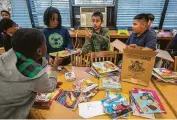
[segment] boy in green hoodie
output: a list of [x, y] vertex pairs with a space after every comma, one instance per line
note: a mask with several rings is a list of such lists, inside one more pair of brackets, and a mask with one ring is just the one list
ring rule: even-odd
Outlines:
[[106, 51], [110, 50], [109, 49], [110, 37], [109, 33], [109, 29], [108, 28], [104, 28], [100, 26], [102, 25], [104, 21], [103, 20], [103, 14], [100, 12], [94, 12], [92, 16], [93, 27], [93, 31], [88, 33], [86, 37], [85, 42], [82, 48], [81, 49], [77, 49], [76, 53], [81, 54], [85, 54], [89, 52]]

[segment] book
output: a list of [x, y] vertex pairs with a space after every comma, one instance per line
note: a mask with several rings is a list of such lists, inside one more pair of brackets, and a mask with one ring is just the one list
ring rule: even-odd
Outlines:
[[58, 57], [67, 57], [73, 54], [76, 54], [76, 51], [71, 49], [66, 49], [68, 50], [64, 50], [56, 52], [50, 53], [48, 54], [51, 56], [56, 57], [57, 53], [58, 53]]
[[157, 73], [158, 75], [164, 79], [177, 78], [177, 72], [173, 72], [172, 70], [169, 70], [165, 68], [153, 68], [153, 71]]
[[75, 110], [79, 102], [80, 96], [81, 96], [81, 92], [78, 92], [65, 90], [58, 96], [57, 101], [57, 102], [69, 109], [74, 110]]
[[[117, 92], [109, 91], [106, 92], [106, 97], [111, 97], [111, 95], [115, 95], [120, 93]], [[121, 94], [122, 97], [126, 99], [127, 103], [130, 104], [129, 97], [129, 95], [127, 94]], [[125, 118], [126, 119], [130, 118], [130, 114], [129, 113], [125, 114], [119, 117], [121, 118]]]
[[66, 81], [72, 81], [76, 80], [76, 76], [75, 76], [74, 72], [67, 72], [66, 74], [65, 72], [65, 77]]
[[92, 76], [97, 77], [97, 75], [90, 67], [86, 69], [85, 72], [86, 73]]
[[155, 119], [155, 115], [153, 114], [140, 114], [136, 107], [135, 103], [133, 102], [131, 102], [131, 104], [133, 111], [133, 115], [142, 117], [150, 119]]
[[53, 101], [56, 100], [57, 97], [61, 94], [62, 90], [60, 89], [58, 90], [53, 91], [55, 92], [49, 93], [44, 94], [46, 93], [37, 93], [37, 95], [35, 101], [33, 105], [33, 107], [44, 108], [45, 109], [49, 109]]
[[110, 43], [110, 44], [116, 48], [121, 52], [119, 53], [123, 53], [123, 49], [127, 48], [126, 47], [126, 44], [121, 41], [117, 39], [116, 40]]
[[162, 113], [166, 113], [166, 112], [163, 105], [160, 100], [157, 94], [154, 90], [150, 90], [144, 89], [134, 88], [131, 92], [132, 97], [137, 109], [138, 109], [140, 113], [147, 114]]
[[88, 101], [94, 96], [98, 93], [98, 84], [97, 84], [90, 80], [86, 78], [81, 80], [80, 80], [73, 84], [73, 89], [74, 91], [78, 91], [82, 92], [82, 96], [80, 98], [80, 102], [84, 102], [82, 101], [87, 102]]
[[103, 100], [101, 100], [102, 103], [105, 109], [106, 113], [107, 113], [112, 117], [110, 118], [115, 119], [119, 118], [124, 115], [132, 111], [132, 109], [130, 105], [128, 104], [126, 99], [121, 96], [123, 95], [117, 94], [116, 95], [112, 95], [108, 97]]
[[109, 61], [105, 61], [101, 62], [96, 62], [92, 63], [92, 67], [96, 70], [97, 73], [101, 75], [102, 74], [108, 73], [112, 72], [119, 71], [119, 69], [116, 65]]
[[153, 76], [154, 80], [160, 81], [168, 83], [177, 84], [177, 78], [172, 79], [174, 78], [172, 78], [164, 79], [158, 75], [158, 74], [153, 71], [152, 74], [152, 78]]
[[104, 90], [117, 91], [121, 91], [122, 89], [121, 85], [119, 79], [120, 81], [120, 76], [109, 76], [105, 77], [99, 78], [99, 89]]

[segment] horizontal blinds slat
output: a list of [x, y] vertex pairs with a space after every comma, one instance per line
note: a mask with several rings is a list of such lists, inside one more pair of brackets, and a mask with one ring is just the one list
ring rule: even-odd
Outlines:
[[32, 28], [30, 19], [28, 9], [26, 2], [26, 0], [11, 0], [12, 10], [12, 20], [14, 20], [20, 27], [27, 28], [31, 28], [31, 26]]
[[114, 4], [114, 0], [73, 0], [73, 1], [75, 5], [80, 4], [87, 4], [92, 5], [99, 4], [104, 5], [102, 4], [107, 5], [113, 5]]
[[118, 0], [117, 15], [117, 22], [116, 26], [119, 27], [131, 27], [132, 25], [134, 16], [138, 15], [136, 14], [145, 13], [151, 13], [155, 15], [155, 20], [153, 24], [153, 27], [158, 27], [161, 17], [161, 15], [164, 5], [165, 0], [125, 0], [127, 1], [123, 0]]
[[177, 0], [169, 0], [169, 1], [166, 13], [164, 21], [163, 28], [168, 29], [175, 29], [173, 28], [177, 29]]

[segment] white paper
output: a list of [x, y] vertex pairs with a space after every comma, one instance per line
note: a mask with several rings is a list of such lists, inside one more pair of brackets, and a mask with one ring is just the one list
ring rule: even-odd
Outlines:
[[158, 55], [157, 53], [157, 57], [159, 57], [163, 59], [168, 60], [172, 62], [174, 62], [173, 58], [171, 56], [167, 51], [159, 49], [157, 49]]
[[104, 111], [103, 105], [102, 105], [101, 101], [93, 101], [95, 102], [90, 102], [82, 103], [78, 104], [79, 110], [79, 115], [84, 118], [90, 118], [96, 116], [105, 114]]
[[115, 41], [111, 42], [111, 45], [118, 49], [119, 51], [123, 52], [123, 49], [126, 48], [126, 44], [121, 41], [117, 39]]

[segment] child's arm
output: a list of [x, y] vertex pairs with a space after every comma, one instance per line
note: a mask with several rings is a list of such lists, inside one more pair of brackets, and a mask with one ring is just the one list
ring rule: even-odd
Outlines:
[[107, 28], [103, 28], [103, 34], [101, 35], [93, 33], [92, 36], [93, 37], [95, 37], [99, 42], [100, 43], [103, 45], [108, 44], [110, 41], [109, 29]]
[[83, 45], [81, 50], [83, 55], [84, 54], [85, 54], [89, 52], [90, 51], [92, 51], [92, 46], [91, 39], [87, 37], [86, 36], [85, 41], [84, 45]]
[[67, 48], [72, 49], [72, 43], [69, 32], [67, 31], [69, 30], [66, 30], [66, 34], [65, 32], [67, 43]]
[[156, 45], [157, 41], [156, 34], [154, 31], [150, 31], [146, 36], [145, 41], [146, 42], [144, 47], [150, 48], [151, 49], [156, 50]]
[[[47, 73], [43, 74], [40, 78], [37, 78], [36, 83], [35, 83], [33, 91], [35, 92], [42, 93], [48, 93], [52, 92], [56, 89], [57, 83], [57, 79], [53, 77], [48, 77], [48, 74]], [[52, 72], [54, 72], [53, 70]]]

